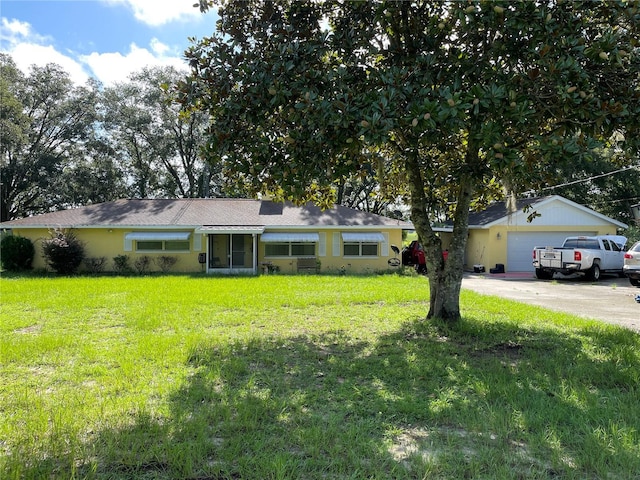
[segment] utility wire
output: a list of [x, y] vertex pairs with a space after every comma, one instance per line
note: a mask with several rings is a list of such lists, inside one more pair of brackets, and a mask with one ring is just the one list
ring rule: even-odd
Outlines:
[[585, 179], [577, 180], [561, 184], [541, 188], [542, 191], [554, 189], [586, 182], [597, 179], [623, 172], [633, 169], [640, 170], [640, 166], [636, 165], [632, 165], [618, 170], [598, 175], [590, 177]]

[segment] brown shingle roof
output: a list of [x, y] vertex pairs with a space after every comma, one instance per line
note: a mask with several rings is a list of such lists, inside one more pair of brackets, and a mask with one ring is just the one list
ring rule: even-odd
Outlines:
[[282, 204], [264, 200], [236, 199], [125, 199], [44, 214], [2, 223], [0, 228], [37, 227], [55, 228], [112, 227], [154, 227], [241, 226], [288, 227], [321, 226], [381, 226], [412, 228], [409, 223], [341, 206], [325, 211], [311, 204], [299, 207], [289, 203]]
[[[510, 212], [508, 210], [505, 201], [491, 203], [485, 210], [478, 212], [471, 212], [469, 216], [469, 225], [479, 226], [483, 226], [499, 220], [509, 215]], [[537, 204], [550, 197], [536, 197], [534, 198], [527, 198], [517, 199], [515, 207], [517, 211], [522, 211], [525, 206]]]

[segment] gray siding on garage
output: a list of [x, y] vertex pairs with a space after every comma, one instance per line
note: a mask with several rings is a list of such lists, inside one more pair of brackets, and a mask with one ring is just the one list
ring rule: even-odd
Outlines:
[[557, 246], [561, 246], [567, 236], [584, 235], [595, 235], [595, 232], [583, 232], [509, 232], [507, 236], [507, 261], [506, 270], [510, 272], [524, 272], [533, 271], [532, 260], [532, 252], [534, 247]]

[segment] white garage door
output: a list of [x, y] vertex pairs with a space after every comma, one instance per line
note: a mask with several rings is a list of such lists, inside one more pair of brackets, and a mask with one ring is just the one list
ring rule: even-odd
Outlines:
[[507, 261], [506, 270], [510, 272], [524, 272], [533, 271], [532, 260], [532, 252], [534, 247], [557, 246], [561, 246], [567, 236], [584, 235], [594, 235], [595, 232], [509, 232], [507, 236]]

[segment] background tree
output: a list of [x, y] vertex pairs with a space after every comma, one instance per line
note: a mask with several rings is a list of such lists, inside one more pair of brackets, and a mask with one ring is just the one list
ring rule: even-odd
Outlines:
[[404, 217], [406, 213], [404, 201], [407, 193], [402, 176], [399, 172], [391, 170], [393, 163], [385, 160], [384, 156], [391, 154], [382, 150], [374, 151], [365, 150], [361, 156], [362, 167], [359, 172], [346, 176], [338, 181], [336, 187], [336, 203], [350, 208], [398, 218]]
[[[60, 185], [60, 190], [64, 192], [65, 199], [68, 205], [84, 205], [105, 202], [133, 196], [127, 173], [118, 159], [117, 152], [109, 145], [108, 141], [104, 136], [101, 124], [95, 127], [92, 140], [86, 142], [78, 152], [76, 156], [63, 166], [61, 175], [56, 183]], [[99, 136], [96, 135], [96, 131], [103, 133]]]
[[545, 187], [538, 192], [540, 195], [559, 194], [578, 203], [588, 206], [603, 214], [629, 224], [635, 223], [631, 207], [636, 204], [640, 203], [640, 158], [628, 159], [621, 155], [612, 148], [609, 148], [594, 152], [593, 158], [588, 162], [576, 162], [568, 168], [559, 169], [557, 177], [561, 179], [558, 184]]
[[0, 218], [5, 220], [58, 209], [69, 205], [65, 192], [66, 184], [62, 179], [64, 166], [70, 164], [81, 152], [85, 143], [91, 136], [96, 118], [97, 92], [96, 85], [74, 86], [67, 73], [57, 66], [33, 67], [27, 77], [18, 71], [10, 56], [1, 54], [2, 81], [0, 85], [2, 99], [2, 123], [0, 171]]
[[[617, 131], [624, 152], [638, 136], [638, 27], [640, 16], [636, 2], [403, 2], [225, 1], [200, 1], [201, 10], [217, 4], [220, 18], [215, 32], [186, 51], [193, 75], [180, 87], [184, 102], [209, 113], [212, 119], [207, 153], [225, 156], [228, 173], [257, 192], [264, 191], [299, 202], [310, 200], [328, 207], [335, 199], [336, 185], [367, 167], [360, 159], [364, 150], [382, 148], [394, 153], [385, 158], [407, 179], [412, 220], [426, 251], [430, 283], [430, 309], [428, 315], [454, 321], [460, 317], [459, 298], [470, 208], [501, 193], [552, 181], [558, 164], [589, 160], [590, 152], [607, 144]], [[447, 264], [443, 260], [441, 242], [431, 227], [432, 218], [447, 207], [454, 222]]]
[[[9, 153], [15, 151], [19, 145], [25, 142], [29, 125], [29, 120], [27, 116], [23, 111], [23, 106], [17, 96], [17, 86], [24, 81], [24, 77], [18, 69], [10, 56], [0, 53], [0, 151], [1, 157], [0, 162], [0, 167], [4, 168], [8, 158]], [[3, 195], [2, 200], [2, 212], [1, 219], [4, 220], [7, 216], [5, 204], [5, 198]], [[4, 177], [2, 181], [0, 190], [4, 190]]]
[[214, 165], [206, 165], [200, 156], [206, 124], [202, 112], [179, 113], [179, 107], [173, 100], [173, 86], [182, 76], [174, 68], [146, 68], [133, 74], [128, 81], [105, 90], [105, 126], [114, 146], [125, 161], [127, 170], [133, 179], [133, 195], [140, 197], [194, 197], [220, 194], [218, 171]]

